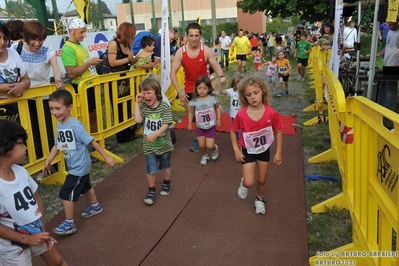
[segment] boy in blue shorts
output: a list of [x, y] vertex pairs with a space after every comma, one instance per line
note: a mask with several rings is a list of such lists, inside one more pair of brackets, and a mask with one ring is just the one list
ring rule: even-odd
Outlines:
[[86, 194], [91, 204], [81, 215], [81, 218], [88, 218], [102, 212], [103, 208], [98, 201], [94, 190], [91, 185], [89, 175], [91, 168], [91, 160], [87, 145], [89, 144], [102, 155], [106, 163], [111, 167], [115, 166], [115, 162], [94, 139], [86, 130], [83, 124], [75, 118], [71, 116], [70, 112], [72, 108], [72, 95], [68, 91], [60, 89], [52, 93], [49, 97], [49, 104], [51, 113], [59, 122], [57, 125], [56, 140], [43, 169], [43, 175], [51, 174], [50, 170], [51, 162], [57, 154], [59, 150], [63, 150], [68, 170], [68, 174], [58, 196], [63, 200], [65, 216], [66, 218], [58, 227], [53, 230], [54, 233], [62, 235], [68, 235], [76, 232], [76, 228], [74, 218], [74, 202], [77, 202], [81, 194]]

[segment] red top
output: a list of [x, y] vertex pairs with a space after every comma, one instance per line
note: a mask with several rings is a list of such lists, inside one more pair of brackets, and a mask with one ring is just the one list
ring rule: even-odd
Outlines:
[[250, 40], [252, 47], [257, 47], [258, 43], [258, 39], [256, 38], [251, 38]]
[[260, 130], [267, 127], [271, 126], [274, 132], [283, 128], [283, 124], [282, 119], [279, 113], [271, 107], [265, 104], [264, 103], [265, 109], [264, 114], [258, 121], [254, 121], [251, 117], [248, 116], [247, 112], [248, 106], [244, 107], [240, 110], [238, 112], [235, 118], [233, 123], [232, 128], [235, 132], [240, 132], [240, 145], [245, 148], [246, 148], [243, 135], [244, 132], [251, 132]]
[[207, 61], [205, 57], [204, 46], [201, 42], [201, 47], [198, 56], [195, 58], [190, 58], [186, 51], [186, 44], [182, 48], [182, 65], [184, 68], [185, 77], [184, 84], [184, 89], [186, 93], [194, 93], [195, 83], [198, 78], [202, 76], [208, 76], [208, 72]]

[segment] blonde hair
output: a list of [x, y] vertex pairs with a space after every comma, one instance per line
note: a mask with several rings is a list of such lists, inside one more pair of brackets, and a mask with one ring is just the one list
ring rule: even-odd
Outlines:
[[250, 105], [245, 95], [245, 90], [248, 86], [252, 86], [260, 88], [262, 92], [262, 103], [270, 106], [271, 102], [271, 95], [270, 88], [264, 80], [259, 76], [252, 76], [239, 82], [238, 90], [239, 94], [239, 99], [242, 107], [244, 107]]

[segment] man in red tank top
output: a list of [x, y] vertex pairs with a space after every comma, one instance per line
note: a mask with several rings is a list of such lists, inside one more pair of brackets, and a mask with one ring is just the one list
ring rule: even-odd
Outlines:
[[[197, 23], [190, 23], [187, 27], [186, 31], [188, 42], [177, 51], [174, 58], [171, 69], [171, 81], [177, 92], [180, 100], [184, 105], [188, 117], [189, 107], [188, 103], [194, 91], [195, 83], [198, 78], [202, 76], [208, 76], [208, 64], [213, 68], [215, 72], [219, 77], [221, 86], [225, 84], [227, 80], [223, 75], [223, 71], [217, 61], [216, 61], [212, 50], [201, 42], [201, 26]], [[176, 74], [181, 66], [183, 66], [185, 75], [183, 90], [177, 80]], [[195, 139], [193, 144], [190, 150], [194, 151], [198, 151], [198, 146]]]

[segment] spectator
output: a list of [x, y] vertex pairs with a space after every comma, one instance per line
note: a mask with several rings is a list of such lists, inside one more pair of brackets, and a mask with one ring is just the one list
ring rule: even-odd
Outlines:
[[[396, 21], [387, 21], [387, 25], [388, 25], [390, 29], [387, 35], [386, 45], [376, 56], [384, 56], [384, 66], [399, 66], [399, 59], [398, 48], [397, 46], [399, 42], [399, 15]], [[393, 111], [395, 111], [398, 93], [398, 85], [396, 80], [394, 81], [383, 82], [378, 91], [377, 100], [379, 104]]]
[[271, 32], [273, 33], [268, 36], [267, 44], [269, 52], [269, 54], [270, 56], [275, 55], [276, 38], [276, 34], [275, 32]]
[[[154, 37], [154, 54], [153, 52], [154, 62], [160, 63], [161, 53], [161, 45], [162, 35], [159, 35]], [[169, 36], [170, 48], [171, 61], [173, 61], [173, 56], [175, 55], [176, 51], [174, 48], [175, 42], [175, 31], [172, 29], [169, 30]]]
[[151, 60], [151, 55], [154, 49], [154, 41], [153, 37], [149, 36], [143, 36], [141, 40], [141, 44], [142, 50], [140, 50], [138, 54], [146, 54], [149, 56], [141, 58], [136, 62], [136, 63], [131, 66], [131, 69], [141, 69], [150, 70], [154, 68], [159, 63], [153, 62]]
[[344, 51], [345, 53], [349, 53], [351, 55], [356, 55], [355, 44], [357, 41], [357, 31], [355, 27], [355, 20], [354, 22], [353, 20], [349, 22], [349, 27], [345, 27], [343, 31], [343, 35]]
[[333, 45], [334, 33], [334, 28], [333, 24], [329, 22], [325, 22], [320, 30], [320, 34], [321, 36], [319, 39], [318, 43], [322, 48], [323, 49], [331, 49], [332, 45]]
[[10, 40], [9, 47], [17, 47], [19, 42], [23, 41], [24, 37], [23, 36], [23, 32], [24, 22], [21, 20], [8, 20], [5, 25], [10, 29]]
[[221, 50], [221, 67], [224, 71], [224, 68], [227, 72], [229, 65], [229, 48], [231, 44], [231, 40], [230, 37], [226, 35], [225, 31], [222, 31], [220, 36], [219, 39]]
[[[62, 74], [57, 63], [57, 58], [53, 49], [43, 44], [47, 36], [47, 31], [46, 27], [42, 22], [32, 20], [26, 22], [23, 28], [24, 44], [20, 54], [20, 56], [26, 67], [28, 76], [30, 77], [31, 87], [38, 86], [51, 83], [50, 78], [52, 73], [55, 81], [55, 85], [58, 90], [62, 85]], [[40, 129], [39, 124], [39, 119], [35, 100], [29, 100], [28, 102], [34, 142], [36, 155], [36, 158], [43, 158], [43, 151], [40, 132], [45, 129]], [[52, 120], [48, 102], [48, 95], [43, 95], [44, 117], [40, 119], [44, 119], [46, 124], [47, 140], [50, 151], [54, 143], [54, 138]], [[39, 173], [37, 178], [39, 181], [42, 177]]]
[[388, 26], [387, 22], [383, 22], [379, 27], [378, 36], [379, 34], [379, 39], [382, 43], [382, 50], [386, 45], [387, 35], [389, 31], [390, 27]]

